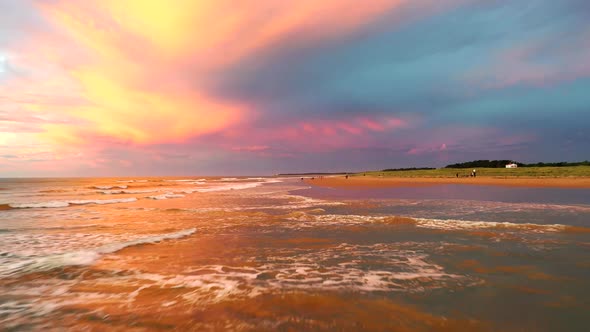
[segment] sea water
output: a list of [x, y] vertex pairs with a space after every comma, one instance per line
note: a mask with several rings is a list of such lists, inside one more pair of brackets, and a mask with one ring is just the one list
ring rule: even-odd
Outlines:
[[384, 331], [479, 330], [584, 331], [590, 306], [590, 190], [444, 185], [427, 187], [354, 190], [315, 187], [293, 178], [253, 178], [189, 177], [177, 178], [23, 179], [0, 179], [0, 329], [19, 330], [111, 330], [140, 331], [165, 329], [262, 331], [269, 330], [380, 330]]

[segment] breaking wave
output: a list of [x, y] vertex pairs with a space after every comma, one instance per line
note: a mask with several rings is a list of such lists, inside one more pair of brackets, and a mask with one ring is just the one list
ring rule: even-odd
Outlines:
[[340, 225], [381, 223], [396, 224], [413, 224], [417, 227], [430, 229], [454, 231], [466, 231], [482, 229], [486, 229], [500, 231], [508, 231], [512, 230], [525, 231], [531, 233], [581, 232], [590, 232], [590, 228], [572, 226], [560, 224], [545, 224], [523, 223], [499, 222], [475, 221], [448, 219], [437, 219], [385, 216], [341, 215], [315, 215], [306, 213], [302, 211], [296, 211], [288, 214], [287, 219], [300, 222], [294, 226], [301, 228], [321, 226], [335, 226]]
[[163, 200], [177, 198], [181, 198], [186, 196], [181, 194], [168, 193], [164, 193], [166, 194], [152, 196], [148, 196], [147, 198], [157, 200]]
[[67, 207], [71, 205], [84, 205], [95, 204], [100, 205], [107, 204], [128, 203], [137, 201], [138, 198], [132, 197], [130, 198], [115, 199], [99, 200], [79, 200], [57, 201], [42, 202], [32, 203], [13, 203], [7, 204], [10, 209], [49, 208], [60, 208]]
[[7, 264], [0, 264], [0, 278], [5, 278], [29, 273], [46, 271], [65, 266], [86, 265], [92, 264], [102, 255], [116, 252], [127, 247], [144, 244], [152, 244], [166, 240], [182, 238], [191, 235], [196, 232], [195, 227], [177, 232], [157, 235], [147, 236], [124, 242], [107, 244], [94, 249], [82, 250], [30, 258]]
[[126, 185], [122, 185], [118, 186], [94, 186], [91, 188], [102, 190], [110, 190], [114, 188], [122, 189], [126, 189], [129, 187]]
[[140, 194], [157, 192], [160, 190], [104, 190], [102, 191], [98, 191], [99, 193], [107, 195], [127, 194]]
[[498, 222], [474, 221], [456, 220], [450, 219], [446, 220], [440, 219], [435, 219], [415, 218], [417, 227], [445, 230], [461, 230], [484, 229], [494, 229], [498, 230], [507, 229], [523, 230], [540, 233], [549, 232], [561, 232], [566, 230], [570, 226], [559, 224], [544, 224], [522, 223]]

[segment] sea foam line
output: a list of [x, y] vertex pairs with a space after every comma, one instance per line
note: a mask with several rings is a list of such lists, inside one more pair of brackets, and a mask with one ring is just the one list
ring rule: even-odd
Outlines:
[[482, 229], [512, 229], [527, 230], [535, 232], [561, 232], [567, 229], [568, 226], [560, 224], [545, 224], [523, 223], [498, 222], [482, 221], [471, 221], [448, 219], [449, 220], [437, 219], [413, 218], [417, 222], [416, 226], [425, 228], [445, 230], [459, 230]]
[[162, 195], [148, 196], [147, 198], [155, 200], [163, 200], [175, 198], [182, 198], [186, 196], [181, 194], [176, 194], [168, 192], [169, 193], [161, 194]]
[[117, 186], [93, 186], [94, 189], [105, 190], [110, 190], [114, 188], [122, 189], [126, 189], [129, 187], [126, 185], [121, 185]]
[[96, 261], [101, 255], [114, 253], [128, 247], [145, 244], [152, 244], [160, 242], [164, 240], [177, 239], [191, 235], [196, 232], [195, 227], [177, 232], [148, 236], [124, 242], [107, 244], [97, 248], [63, 253], [31, 258], [10, 264], [0, 265], [0, 278], [5, 278], [35, 272], [41, 272], [50, 270], [59, 267], [81, 265], [89, 265]]
[[9, 207], [15, 209], [41, 208], [58, 208], [67, 207], [71, 205], [81, 205], [96, 204], [100, 205], [107, 204], [128, 203], [137, 201], [137, 198], [133, 197], [129, 198], [116, 199], [98, 200], [79, 200], [59, 201], [55, 201], [32, 203], [12, 203], [8, 204]]
[[[516, 230], [527, 231], [535, 233], [544, 233], [548, 232], [553, 233], [566, 231], [570, 226], [559, 224], [512, 223], [508, 222], [475, 221], [448, 219], [437, 219], [406, 217], [401, 216], [406, 220], [411, 221], [416, 227], [441, 230], [458, 231], [465, 231], [479, 229], [508, 230]], [[306, 227], [313, 226], [314, 224], [326, 226], [330, 225], [353, 224], [380, 223], [395, 221], [395, 216], [374, 216], [352, 215], [318, 215], [308, 214], [302, 211], [291, 212], [287, 219], [303, 222], [297, 227]]]

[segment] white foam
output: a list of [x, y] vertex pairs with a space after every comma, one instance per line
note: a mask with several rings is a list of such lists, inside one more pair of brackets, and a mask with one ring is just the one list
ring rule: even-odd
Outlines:
[[182, 238], [194, 234], [196, 231], [196, 227], [172, 233], [161, 234], [144, 237], [134, 240], [121, 243], [108, 244], [97, 249], [96, 252], [102, 254], [113, 253], [122, 249], [128, 247], [141, 244], [151, 244], [163, 241], [163, 240], [176, 239]]
[[151, 196], [150, 196], [146, 198], [157, 200], [163, 200], [176, 198], [180, 198], [185, 197], [185, 195], [179, 194], [170, 193], [166, 193], [161, 195]]
[[189, 269], [182, 274], [167, 275], [142, 274], [135, 276], [142, 280], [148, 280], [162, 287], [177, 288], [185, 288], [189, 291], [181, 296], [188, 303], [206, 303], [223, 301], [228, 298], [253, 297], [279, 289], [284, 290], [350, 291], [369, 292], [390, 292], [394, 291], [419, 292], [428, 289], [447, 287], [451, 283], [459, 285], [465, 285], [472, 281], [469, 277], [447, 273], [444, 268], [429, 261], [429, 256], [406, 247], [416, 248], [416, 243], [402, 243], [398, 244], [352, 245], [344, 244], [320, 250], [276, 249], [262, 254], [266, 261], [258, 265], [238, 266], [213, 265], [201, 266]]
[[[466, 230], [481, 229], [512, 230], [525, 231], [534, 233], [561, 232], [565, 230], [568, 226], [560, 224], [545, 224], [523, 223], [498, 222], [476, 221], [448, 219], [439, 219], [417, 218], [408, 217], [415, 223], [416, 227], [444, 230]], [[340, 225], [380, 223], [388, 222], [393, 216], [334, 215], [326, 214], [316, 215], [307, 213], [303, 211], [294, 211], [287, 216], [288, 220], [298, 221], [298, 223], [291, 226], [298, 228], [325, 226], [335, 226]]]
[[114, 188], [122, 189], [126, 189], [129, 187], [126, 185], [123, 185], [119, 186], [94, 186], [93, 188], [101, 190], [110, 190]]
[[230, 184], [217, 186], [213, 187], [203, 188], [198, 188], [192, 189], [194, 193], [195, 192], [199, 192], [203, 193], [210, 192], [224, 191], [231, 190], [239, 190], [253, 188], [260, 186], [263, 183], [257, 182], [255, 183], [250, 183]]
[[113, 253], [118, 251], [127, 247], [143, 244], [151, 244], [170, 239], [177, 239], [188, 236], [196, 232], [196, 228], [192, 228], [172, 233], [154, 235], [141, 237], [133, 240], [117, 243], [110, 243], [94, 249], [80, 250], [75, 251], [30, 258], [0, 265], [0, 278], [4, 278], [27, 273], [45, 271], [64, 266], [81, 265], [89, 265], [96, 261], [101, 255]]
[[414, 218], [417, 222], [416, 226], [425, 228], [447, 230], [459, 230], [482, 229], [511, 229], [526, 230], [539, 233], [548, 232], [562, 232], [567, 226], [559, 224], [545, 224], [523, 223], [497, 222], [476, 221], [456, 220], [450, 219], [446, 220], [438, 219]]
[[160, 190], [104, 190], [98, 192], [107, 195], [126, 194], [140, 194], [157, 192]]
[[133, 197], [129, 198], [114, 199], [102, 200], [75, 200], [69, 201], [70, 204], [77, 205], [96, 204], [100, 205], [107, 204], [128, 203], [137, 201], [137, 198]]
[[203, 178], [199, 179], [188, 179], [170, 180], [164, 180], [167, 182], [206, 182], [207, 180]]
[[55, 208], [68, 207], [70, 203], [63, 201], [49, 201], [51, 202], [29, 203], [16, 203], [10, 204], [8, 205], [12, 208], [18, 209], [33, 208]]
[[79, 205], [96, 204], [100, 205], [107, 204], [128, 203], [137, 201], [137, 198], [133, 197], [129, 198], [116, 199], [100, 200], [81, 200], [59, 201], [55, 201], [32, 203], [12, 203], [8, 205], [12, 208], [18, 209], [37, 208], [60, 208], [67, 207], [71, 205]]

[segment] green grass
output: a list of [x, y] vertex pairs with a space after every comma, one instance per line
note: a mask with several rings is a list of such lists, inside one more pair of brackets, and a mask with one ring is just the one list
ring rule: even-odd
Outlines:
[[[570, 167], [523, 167], [514, 169], [498, 168], [477, 168], [477, 176], [496, 177], [584, 177], [590, 177], [590, 166], [574, 166]], [[382, 175], [385, 177], [439, 177], [443, 178], [448, 177], [456, 177], [457, 172], [461, 176], [469, 175], [472, 169], [463, 169], [441, 168], [443, 169], [429, 170], [395, 171], [389, 172], [375, 171], [371, 171], [354, 174], [353, 176], [363, 176], [364, 173], [368, 176], [377, 176]]]

